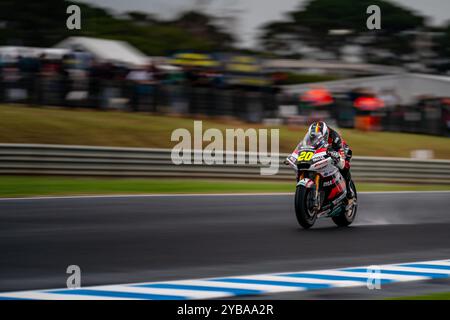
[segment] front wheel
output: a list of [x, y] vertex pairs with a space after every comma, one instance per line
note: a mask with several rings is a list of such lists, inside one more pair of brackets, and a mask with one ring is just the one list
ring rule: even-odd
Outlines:
[[354, 198], [351, 207], [345, 210], [340, 214], [338, 216], [332, 217], [332, 219], [337, 226], [344, 227], [349, 226], [354, 220], [356, 215], [358, 203], [357, 205], [357, 195], [356, 188], [353, 182], [354, 181], [350, 181], [349, 185], [352, 189], [354, 193]]
[[314, 195], [313, 191], [309, 188], [305, 188], [304, 186], [299, 186], [296, 188], [295, 199], [295, 207], [296, 217], [298, 222], [303, 228], [308, 229], [315, 223], [317, 217], [317, 213], [313, 211], [314, 203]]

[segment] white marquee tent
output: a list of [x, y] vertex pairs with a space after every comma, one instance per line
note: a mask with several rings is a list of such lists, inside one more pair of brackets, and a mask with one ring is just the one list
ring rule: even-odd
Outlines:
[[140, 66], [148, 64], [150, 58], [126, 42], [122, 41], [95, 38], [83, 37], [69, 37], [53, 47], [74, 50], [82, 50], [90, 53], [97, 59], [101, 61], [106, 61], [122, 63], [135, 66]]

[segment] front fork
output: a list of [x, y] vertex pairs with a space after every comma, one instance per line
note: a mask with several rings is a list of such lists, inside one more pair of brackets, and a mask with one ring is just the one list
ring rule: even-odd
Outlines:
[[314, 190], [314, 201], [313, 210], [318, 211], [320, 210], [320, 204], [321, 206], [320, 199], [319, 187], [320, 185], [320, 175], [316, 174], [314, 178], [314, 184], [311, 179], [307, 178], [304, 177], [304, 172], [302, 172], [298, 177], [298, 184], [303, 184], [305, 187], [310, 188]]
[[315, 179], [315, 186], [314, 203], [314, 210], [319, 211], [320, 209], [320, 197], [319, 193], [320, 179], [320, 175], [318, 174], [316, 174]]

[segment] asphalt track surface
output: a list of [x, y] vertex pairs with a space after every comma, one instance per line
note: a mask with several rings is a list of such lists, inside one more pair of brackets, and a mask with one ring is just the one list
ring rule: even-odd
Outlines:
[[[450, 258], [450, 192], [363, 193], [359, 195], [358, 217], [350, 228], [336, 228], [330, 219], [320, 220], [311, 230], [303, 230], [297, 224], [294, 213], [293, 195], [233, 195], [81, 197], [0, 200], [0, 292], [66, 287], [66, 267], [75, 264], [80, 266], [82, 271], [82, 286], [240, 275], [262, 273], [313, 270], [364, 265], [409, 262]], [[429, 283], [423, 282], [395, 285], [375, 295], [367, 289], [341, 289], [268, 296], [262, 298], [368, 298], [386, 295], [406, 295], [448, 289], [450, 283], [447, 279]]]

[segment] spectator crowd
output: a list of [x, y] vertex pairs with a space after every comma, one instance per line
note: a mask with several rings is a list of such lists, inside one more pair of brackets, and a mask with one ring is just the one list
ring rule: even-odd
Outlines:
[[[33, 55], [0, 56], [0, 103], [24, 103], [32, 105], [93, 108], [106, 110], [113, 109], [121, 110], [236, 117], [251, 122], [262, 122], [269, 119], [275, 119], [292, 124], [302, 124], [319, 119], [330, 119], [342, 127], [354, 127], [365, 130], [382, 130], [415, 132], [448, 135], [450, 122], [449, 99], [420, 96], [414, 106], [400, 106], [399, 99], [394, 90], [387, 89], [377, 94], [366, 88], [360, 88], [332, 93], [323, 87], [311, 85], [311, 89], [300, 95], [286, 95], [277, 84], [277, 74], [267, 74], [247, 57], [235, 57], [229, 69], [217, 65], [192, 63], [178, 59], [176, 65], [167, 61], [153, 61], [143, 66], [134, 66], [108, 61], [97, 61], [89, 52], [73, 51], [62, 54], [48, 53]], [[285, 116], [280, 111], [280, 105], [293, 105], [295, 109], [292, 114]]]

